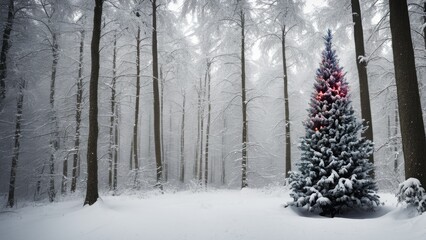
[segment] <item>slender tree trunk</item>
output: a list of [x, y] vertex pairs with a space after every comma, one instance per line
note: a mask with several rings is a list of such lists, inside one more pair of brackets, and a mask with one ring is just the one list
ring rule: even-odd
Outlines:
[[140, 36], [140, 27], [138, 27], [136, 48], [136, 72], [136, 92], [135, 115], [133, 133], [133, 151], [134, 167], [136, 171], [136, 176], [137, 178], [137, 173], [139, 169], [138, 148], [138, 126], [139, 114], [140, 92], [140, 41], [141, 43]]
[[19, 155], [20, 146], [21, 130], [21, 123], [22, 119], [23, 105], [24, 95], [23, 90], [25, 87], [25, 83], [22, 79], [19, 88], [19, 92], [17, 100], [17, 110], [15, 124], [14, 144], [11, 171], [9, 187], [9, 191], [8, 200], [7, 206], [12, 208], [14, 206], [15, 200], [15, 189], [17, 170], [17, 166]]
[[164, 181], [166, 182], [168, 181], [169, 165], [170, 154], [172, 149], [173, 136], [172, 129], [172, 110], [173, 109], [169, 108], [169, 132], [168, 130], [169, 139], [165, 153], [163, 156], [165, 160], [164, 163], [163, 168], [164, 166]]
[[8, 15], [5, 27], [4, 29], [2, 43], [2, 47], [0, 57], [0, 101], [5, 98], [6, 94], [6, 85], [5, 81], [7, 74], [7, 59], [8, 51], [10, 47], [10, 35], [12, 30], [14, 18], [14, 2], [13, 0], [9, 0]]
[[67, 154], [63, 162], [62, 176], [61, 189], [61, 193], [62, 195], [66, 194], [66, 192], [68, 181], [68, 154]]
[[223, 121], [222, 138], [222, 145], [221, 162], [221, 182], [223, 186], [226, 182], [226, 178], [225, 159], [225, 141], [226, 123], [226, 117], [224, 112], [223, 117]]
[[91, 68], [90, 91], [89, 97], [90, 101], [89, 110], [89, 131], [87, 153], [87, 174], [88, 172], [86, 197], [83, 205], [87, 204], [91, 205], [95, 203], [99, 197], [98, 188], [98, 170], [97, 153], [98, 131], [98, 86], [100, 62], [99, 49], [101, 34], [102, 10], [103, 0], [95, 0], [94, 16], [92, 41], [91, 46]]
[[200, 146], [199, 148], [200, 143], [200, 139], [201, 131], [200, 133], [201, 115], [201, 77], [200, 80], [200, 90], [199, 88], [197, 99], [198, 97], [197, 106], [197, 137], [195, 149], [194, 174], [194, 179], [197, 180], [198, 180], [198, 176], [199, 170], [198, 172], [199, 164], [199, 152]]
[[129, 160], [130, 170], [133, 170], [133, 135], [131, 138], [130, 152], [130, 156]]
[[118, 107], [116, 104], [116, 110], [115, 108], [116, 113], [115, 120], [115, 124], [114, 129], [115, 127], [114, 140], [114, 145], [115, 145], [114, 149], [114, 153], [113, 170], [113, 191], [115, 192], [117, 189], [117, 184], [118, 162], [118, 133], [119, 135], [118, 128], [118, 114], [117, 116], [118, 111]]
[[422, 110], [420, 100], [413, 48], [410, 32], [410, 27], [407, 4], [407, 0], [389, 0], [390, 14], [390, 23], [392, 38], [392, 46], [394, 59], [395, 75], [397, 90], [399, 115], [405, 164], [405, 176], [407, 179], [411, 177], [419, 179], [422, 185], [426, 186], [426, 163], [425, 159], [426, 153], [426, 147], [424, 125], [422, 117]]
[[185, 92], [183, 92], [182, 112], [181, 123], [181, 129], [180, 154], [180, 180], [183, 184], [184, 183], [185, 177], [185, 109], [186, 99]]
[[165, 152], [164, 135], [164, 89], [165, 83], [164, 83], [162, 67], [160, 67], [160, 73], [159, 71], [160, 76], [159, 80], [160, 88], [159, 86], [160, 102], [160, 117], [161, 121], [160, 125], [161, 143], [161, 153], [163, 157], [162, 160], [163, 161], [162, 164], [164, 170], [163, 173], [163, 180], [166, 181], [167, 181], [166, 176], [165, 177], [167, 170], [165, 169], [166, 167], [166, 156]]
[[208, 104], [207, 110], [207, 114], [206, 133], [206, 137], [205, 156], [205, 162], [204, 177], [205, 175], [204, 183], [207, 188], [207, 186], [209, 174], [208, 175], [209, 170], [209, 136], [210, 130], [211, 110], [210, 93], [211, 81], [210, 68], [211, 64], [209, 61], [207, 64], [207, 86], [206, 92], [207, 90], [207, 106]]
[[79, 54], [79, 60], [78, 73], [77, 84], [76, 115], [75, 113], [76, 119], [76, 124], [74, 144], [73, 161], [72, 175], [71, 184], [71, 192], [75, 192], [77, 183], [78, 172], [80, 155], [80, 134], [81, 118], [82, 110], [83, 88], [83, 67], [84, 45], [85, 31], [81, 30], [80, 34], [81, 36]]
[[[360, 57], [365, 57], [364, 41], [361, 11], [359, 0], [351, 0], [352, 10], [352, 15], [354, 26], [354, 38], [355, 44], [356, 60], [358, 72], [360, 90], [361, 112], [362, 118], [366, 121], [368, 128], [361, 134], [366, 138], [373, 141], [373, 126], [371, 113], [368, 81], [367, 68], [367, 63], [365, 60], [361, 60]], [[370, 158], [370, 162], [374, 164], [374, 154], [371, 154]], [[375, 178], [374, 169], [370, 173], [371, 177]]]
[[398, 157], [399, 155], [397, 146], [398, 140], [397, 142], [398, 127], [399, 123], [398, 122], [398, 108], [396, 103], [395, 105], [395, 111], [394, 115], [395, 115], [394, 121], [395, 121], [393, 141], [393, 145], [394, 163], [394, 172], [397, 173], [398, 173]]
[[116, 121], [117, 116], [116, 111], [116, 74], [116, 67], [117, 49], [116, 44], [117, 46], [117, 37], [115, 32], [114, 36], [113, 51], [113, 66], [112, 73], [111, 94], [111, 98], [110, 102], [111, 106], [110, 127], [109, 132], [110, 134], [108, 154], [109, 154], [109, 186], [110, 190], [113, 190], [113, 179], [114, 177], [113, 172], [115, 167], [113, 162], [115, 162], [116, 149], [117, 149], [115, 134], [117, 130]]
[[290, 130], [289, 109], [289, 105], [288, 82], [287, 68], [286, 55], [286, 44], [285, 40], [286, 34], [286, 26], [284, 25], [282, 29], [281, 43], [282, 53], [283, 69], [284, 91], [284, 100], [285, 122], [284, 120], [285, 128], [285, 169], [286, 167], [285, 174], [286, 178], [290, 177], [289, 176], [289, 172], [291, 171], [291, 134]]
[[55, 171], [55, 155], [59, 147], [59, 132], [58, 125], [55, 108], [55, 90], [57, 67], [59, 59], [59, 55], [58, 51], [59, 47], [57, 41], [57, 36], [54, 31], [52, 34], [52, 54], [53, 60], [52, 65], [51, 78], [50, 93], [51, 121], [53, 125], [54, 123], [54, 128], [51, 134], [50, 139], [50, 147], [51, 149], [49, 163], [49, 187], [48, 191], [49, 201], [52, 202], [54, 201], [56, 193], [55, 190], [55, 183], [54, 179]]
[[157, 9], [156, 0], [152, 0], [152, 23], [153, 25], [152, 40], [153, 74], [153, 94], [154, 102], [153, 100], [154, 116], [154, 136], [155, 146], [157, 174], [157, 185], [161, 190], [163, 189], [162, 180], [162, 170], [163, 172], [161, 149], [161, 140], [160, 125], [161, 121], [160, 116], [160, 105], [158, 79], [158, 61], [157, 38], [157, 18], [156, 20]]
[[248, 132], [247, 111], [246, 88], [246, 83], [245, 60], [245, 15], [242, 9], [240, 13], [241, 29], [241, 77], [242, 111], [242, 183], [241, 188], [248, 187], [247, 176], [247, 166], [248, 162], [247, 149], [247, 138]]
[[199, 179], [198, 179], [200, 186], [203, 182], [202, 183], [203, 173], [203, 159], [204, 153], [203, 155], [204, 145], [203, 141], [204, 139], [204, 113], [205, 95], [205, 91], [207, 79], [207, 72], [206, 74], [204, 84], [204, 88], [202, 85], [201, 80], [200, 83], [201, 99], [200, 104], [200, 146], [199, 165], [199, 171], [198, 175]]

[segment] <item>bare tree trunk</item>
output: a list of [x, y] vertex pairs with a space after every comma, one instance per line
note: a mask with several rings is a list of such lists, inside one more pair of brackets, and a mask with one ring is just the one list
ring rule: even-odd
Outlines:
[[8, 51], [10, 47], [10, 36], [12, 29], [14, 18], [14, 2], [13, 0], [9, 0], [8, 15], [6, 24], [4, 29], [2, 43], [2, 47], [0, 57], [0, 101], [5, 98], [6, 94], [6, 86], [5, 81], [7, 74], [7, 59]]
[[114, 129], [115, 127], [114, 140], [114, 145], [115, 145], [114, 149], [114, 153], [113, 170], [113, 191], [115, 192], [117, 189], [117, 182], [118, 164], [118, 133], [118, 114], [117, 116], [118, 111], [118, 107], [116, 104], [116, 110], [115, 108], [116, 113], [115, 120], [115, 124]]
[[165, 152], [164, 135], [164, 89], [165, 83], [163, 78], [163, 74], [162, 67], [160, 67], [160, 73], [159, 71], [160, 77], [159, 81], [160, 87], [159, 89], [160, 93], [160, 117], [161, 121], [160, 125], [161, 143], [161, 152], [163, 157], [162, 160], [163, 161], [162, 164], [164, 170], [163, 173], [163, 180], [166, 181], [167, 181], [166, 176], [165, 177], [167, 170], [165, 169], [166, 167], [166, 156]]
[[221, 162], [221, 182], [223, 186], [226, 182], [226, 178], [225, 159], [225, 141], [226, 123], [226, 117], [224, 112], [223, 117], [223, 121], [222, 138], [222, 145]]
[[80, 154], [80, 136], [81, 116], [82, 110], [83, 88], [83, 66], [84, 46], [85, 30], [80, 30], [81, 38], [80, 42], [79, 59], [78, 75], [77, 84], [77, 88], [76, 111], [76, 124], [74, 144], [73, 161], [72, 175], [71, 186], [71, 192], [75, 192], [76, 188], [78, 173]]
[[24, 80], [21, 80], [21, 82], [19, 86], [19, 92], [17, 100], [17, 110], [15, 124], [14, 144], [13, 153], [10, 179], [9, 188], [8, 201], [7, 206], [12, 208], [14, 206], [15, 200], [15, 194], [17, 169], [17, 165], [19, 157], [20, 144], [21, 132], [21, 125], [23, 108], [23, 104], [24, 96], [23, 89], [25, 88], [25, 84]]
[[164, 172], [164, 181], [167, 182], [168, 180], [169, 174], [168, 176], [169, 170], [169, 160], [172, 147], [173, 138], [172, 127], [172, 110], [173, 109], [169, 108], [169, 132], [168, 130], [169, 139], [165, 153], [163, 156], [164, 158], [164, 166], [163, 164]]
[[242, 8], [240, 12], [241, 30], [241, 79], [242, 109], [242, 183], [241, 188], [248, 187], [247, 176], [247, 165], [248, 161], [247, 150], [247, 139], [248, 131], [247, 112], [246, 89], [246, 83], [245, 60], [245, 15]]
[[66, 190], [68, 181], [68, 157], [69, 155], [67, 154], [63, 162], [62, 180], [61, 183], [61, 193], [62, 195], [66, 194]]
[[199, 171], [198, 175], [199, 179], [198, 179], [200, 186], [203, 182], [202, 183], [203, 173], [203, 156], [204, 156], [203, 152], [204, 142], [203, 144], [204, 136], [204, 114], [205, 94], [205, 86], [207, 79], [207, 75], [205, 76], [204, 87], [202, 86], [201, 79], [200, 80], [200, 91], [201, 95], [200, 106], [200, 144], [199, 167]]
[[113, 163], [116, 159], [115, 157], [117, 150], [116, 140], [116, 136], [114, 136], [117, 131], [116, 120], [117, 117], [116, 110], [116, 73], [117, 43], [117, 37], [115, 32], [114, 36], [113, 51], [113, 66], [112, 73], [111, 94], [111, 98], [110, 102], [111, 106], [110, 127], [109, 135], [110, 135], [108, 152], [109, 156], [109, 176], [108, 180], [110, 190], [113, 190], [113, 179], [114, 177], [113, 172], [115, 167]]
[[[354, 26], [354, 36], [357, 67], [358, 71], [360, 91], [361, 111], [362, 118], [365, 120], [368, 127], [362, 134], [366, 139], [373, 141], [373, 126], [371, 113], [368, 81], [367, 68], [367, 62], [359, 57], [365, 57], [364, 42], [362, 21], [361, 10], [359, 0], [351, 0], [352, 10], [352, 15]], [[374, 165], [374, 154], [371, 154], [370, 158], [370, 162]], [[374, 178], [375, 176], [374, 170], [370, 171], [370, 176]]]
[[181, 129], [180, 154], [180, 180], [183, 184], [184, 183], [185, 177], [185, 109], [186, 99], [185, 92], [183, 92], [182, 112], [181, 123]]
[[101, 34], [102, 10], [103, 0], [95, 0], [93, 30], [91, 48], [91, 68], [90, 91], [89, 97], [90, 101], [89, 110], [89, 131], [87, 153], [87, 171], [88, 175], [86, 197], [83, 205], [87, 204], [91, 205], [95, 203], [99, 197], [98, 188], [98, 172], [97, 153], [98, 131], [98, 86], [100, 62], [99, 49]]
[[212, 63], [208, 62], [206, 72], [207, 70], [207, 87], [206, 85], [207, 89], [206, 88], [207, 94], [207, 106], [208, 104], [207, 110], [207, 114], [206, 133], [206, 137], [205, 156], [205, 161], [204, 178], [205, 176], [204, 183], [207, 188], [208, 179], [209, 173], [208, 175], [209, 169], [209, 138], [210, 128], [211, 112], [210, 91], [211, 79], [210, 70], [211, 64]]
[[200, 147], [199, 146], [200, 142], [200, 138], [201, 132], [200, 133], [201, 115], [201, 77], [200, 79], [200, 88], [198, 92], [197, 111], [197, 137], [195, 149], [194, 169], [194, 179], [197, 180], [198, 180], [199, 168], [199, 151]]
[[289, 105], [288, 82], [287, 65], [286, 58], [286, 44], [285, 40], [286, 34], [286, 26], [284, 25], [282, 29], [282, 34], [281, 38], [282, 50], [283, 71], [284, 89], [284, 100], [285, 122], [284, 120], [285, 128], [285, 175], [287, 179], [289, 177], [289, 173], [291, 170], [291, 134], [290, 130], [289, 109]]
[[389, 0], [390, 14], [390, 25], [392, 37], [392, 46], [394, 59], [395, 75], [397, 89], [398, 99], [399, 116], [401, 128], [402, 141], [405, 164], [405, 178], [418, 178], [422, 185], [426, 185], [426, 164], [425, 160], [426, 152], [426, 147], [424, 125], [422, 117], [422, 110], [420, 100], [413, 48], [410, 31], [410, 25], [408, 13], [407, 0], [402, 0], [397, 1]]
[[130, 156], [129, 160], [130, 170], [133, 170], [133, 135], [131, 138], [130, 152]]
[[49, 201], [53, 202], [56, 194], [55, 189], [54, 177], [55, 173], [54, 174], [55, 166], [55, 155], [59, 147], [59, 132], [58, 125], [55, 108], [55, 88], [56, 78], [57, 66], [59, 59], [59, 55], [58, 51], [59, 47], [57, 41], [57, 36], [54, 31], [52, 34], [52, 54], [53, 60], [52, 65], [51, 80], [50, 91], [51, 123], [54, 124], [54, 128], [51, 134], [50, 139], [50, 147], [51, 149], [49, 163], [49, 187], [48, 191]]
[[398, 144], [397, 138], [398, 130], [398, 124], [399, 126], [398, 119], [398, 108], [396, 103], [395, 106], [395, 114], [394, 112], [395, 117], [394, 119], [395, 121], [393, 141], [393, 145], [394, 163], [394, 172], [397, 173], [398, 173], [398, 157], [399, 155], [397, 146]]
[[141, 43], [140, 36], [140, 27], [138, 26], [136, 49], [136, 81], [136, 92], [135, 115], [133, 133], [133, 152], [134, 166], [136, 171], [135, 174], [135, 178], [137, 178], [138, 171], [139, 169], [138, 148], [138, 126], [139, 114], [140, 92], [140, 41]]
[[157, 186], [161, 190], [163, 189], [162, 180], [162, 170], [163, 172], [161, 149], [161, 140], [160, 125], [161, 121], [160, 116], [160, 105], [158, 79], [158, 60], [157, 37], [157, 18], [156, 20], [157, 9], [156, 0], [152, 0], [152, 23], [153, 25], [152, 40], [153, 74], [153, 94], [154, 102], [153, 100], [154, 114], [154, 130], [155, 150], [156, 156], [157, 178]]

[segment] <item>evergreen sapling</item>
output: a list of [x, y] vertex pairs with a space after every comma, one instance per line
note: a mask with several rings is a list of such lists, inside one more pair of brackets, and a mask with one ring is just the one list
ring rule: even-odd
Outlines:
[[307, 207], [310, 211], [321, 210], [321, 215], [328, 215], [332, 217], [337, 213], [341, 213], [346, 209], [354, 208], [371, 209], [379, 205], [379, 197], [374, 193], [377, 189], [375, 181], [371, 178], [370, 173], [373, 169], [373, 165], [368, 160], [373, 151], [373, 143], [361, 136], [361, 132], [365, 130], [362, 123], [355, 118], [348, 87], [342, 67], [340, 67], [336, 52], [332, 47], [332, 35], [330, 29], [324, 37], [325, 43], [325, 49], [322, 53], [322, 59], [319, 67], [316, 72], [316, 78], [308, 112], [308, 119], [304, 123], [306, 134], [301, 140], [300, 148], [302, 152], [301, 161], [298, 165], [299, 172], [291, 172], [289, 177], [291, 190], [290, 196], [295, 200], [288, 205], [299, 207]]

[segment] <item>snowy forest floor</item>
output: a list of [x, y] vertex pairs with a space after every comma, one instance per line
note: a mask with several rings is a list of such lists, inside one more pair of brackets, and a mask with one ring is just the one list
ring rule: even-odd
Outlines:
[[270, 189], [216, 190], [194, 192], [190, 191], [162, 194], [150, 193], [138, 195], [105, 196], [93, 206], [82, 206], [83, 200], [66, 198], [54, 203], [32, 204], [16, 209], [0, 209], [0, 239], [7, 240], [55, 240], [131, 240], [135, 239], [158, 240], [178, 240], [189, 239], [206, 240], [210, 239], [221, 240], [242, 240], [325, 239], [366, 240], [371, 239], [402, 240], [400, 239], [421, 240], [426, 239], [426, 214], [417, 217], [413, 209], [404, 209], [396, 205], [396, 199], [393, 194], [381, 194], [381, 201], [385, 204], [374, 212], [358, 212], [332, 218], [319, 216], [302, 209], [284, 208], [283, 204], [290, 200], [287, 189], [274, 188]]

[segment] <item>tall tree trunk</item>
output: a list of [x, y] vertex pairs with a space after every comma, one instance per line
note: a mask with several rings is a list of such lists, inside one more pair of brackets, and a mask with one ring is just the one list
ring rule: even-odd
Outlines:
[[63, 162], [62, 176], [61, 187], [61, 193], [62, 195], [66, 194], [66, 190], [68, 182], [68, 159], [69, 155], [67, 154]]
[[395, 109], [394, 114], [395, 116], [394, 121], [395, 121], [393, 141], [393, 145], [394, 163], [394, 172], [397, 173], [398, 173], [398, 157], [399, 155], [397, 146], [398, 140], [397, 142], [398, 126], [398, 108], [396, 103], [395, 105]]
[[17, 100], [17, 109], [15, 127], [14, 142], [13, 155], [12, 160], [11, 171], [9, 187], [8, 201], [7, 206], [12, 208], [14, 206], [15, 200], [15, 189], [17, 169], [17, 165], [19, 156], [20, 145], [21, 131], [21, 123], [22, 119], [23, 105], [24, 95], [23, 90], [25, 87], [25, 83], [22, 79], [21, 82], [19, 86], [19, 92]]
[[10, 35], [12, 30], [14, 18], [14, 2], [13, 0], [9, 0], [9, 4], [7, 21], [4, 29], [2, 43], [2, 47], [0, 57], [0, 101], [5, 98], [6, 94], [6, 86], [5, 81], [7, 74], [7, 59], [8, 51], [10, 47]]
[[223, 121], [222, 138], [222, 145], [221, 162], [221, 183], [223, 186], [226, 182], [226, 178], [225, 159], [225, 141], [226, 123], [226, 117], [224, 112], [223, 114]]
[[247, 166], [248, 162], [247, 149], [247, 137], [248, 133], [247, 112], [246, 87], [246, 83], [245, 60], [245, 15], [243, 10], [240, 11], [241, 31], [241, 83], [242, 105], [242, 183], [241, 188], [248, 187], [247, 176]]
[[72, 175], [71, 186], [71, 192], [75, 192], [77, 183], [78, 172], [80, 155], [80, 134], [81, 118], [82, 110], [83, 88], [83, 67], [84, 45], [85, 31], [81, 29], [80, 34], [81, 36], [79, 54], [79, 62], [78, 71], [77, 86], [76, 109], [76, 124], [74, 144], [73, 161]]
[[390, 14], [390, 23], [392, 39], [392, 46], [394, 59], [395, 75], [398, 98], [399, 115], [405, 164], [405, 178], [413, 177], [419, 179], [422, 185], [426, 186], [426, 164], [425, 160], [426, 152], [426, 145], [424, 127], [422, 116], [422, 110], [420, 100], [413, 48], [410, 32], [410, 27], [407, 4], [407, 0], [389, 0]]
[[207, 74], [206, 72], [204, 83], [204, 88], [202, 85], [201, 78], [200, 81], [200, 91], [201, 95], [200, 102], [200, 144], [199, 167], [199, 171], [198, 175], [199, 179], [198, 179], [200, 186], [203, 182], [202, 183], [203, 173], [203, 159], [204, 153], [203, 155], [204, 145], [203, 141], [204, 139], [204, 113], [205, 95], [205, 91], [207, 79]]
[[208, 104], [207, 110], [207, 114], [206, 133], [206, 138], [205, 155], [204, 178], [205, 176], [204, 183], [207, 188], [208, 179], [209, 173], [208, 175], [209, 169], [209, 138], [210, 128], [211, 112], [210, 91], [211, 79], [210, 70], [211, 64], [209, 61], [207, 64], [207, 90], [206, 88], [207, 94], [207, 106]]
[[130, 156], [129, 161], [130, 170], [133, 170], [133, 135], [131, 138], [130, 152]]
[[[358, 72], [360, 92], [361, 110], [361, 114], [363, 119], [365, 120], [368, 127], [362, 134], [366, 139], [373, 141], [373, 126], [371, 114], [370, 101], [368, 81], [367, 68], [367, 62], [363, 59], [360, 58], [365, 56], [364, 42], [361, 10], [359, 0], [351, 0], [352, 11], [352, 15], [354, 26], [354, 38], [355, 44], [356, 60]], [[374, 152], [370, 157], [370, 162], [374, 164]], [[370, 173], [371, 177], [375, 177], [374, 169]]]
[[134, 167], [136, 171], [136, 176], [139, 169], [138, 148], [138, 126], [139, 114], [140, 92], [140, 41], [141, 43], [140, 36], [140, 27], [138, 26], [136, 49], [136, 80], [136, 84], [135, 115], [133, 133], [133, 151]]
[[160, 116], [160, 101], [159, 97], [158, 74], [158, 60], [157, 37], [157, 17], [156, 19], [157, 9], [156, 0], [152, 0], [152, 22], [153, 26], [152, 39], [152, 54], [153, 60], [152, 64], [153, 68], [153, 94], [154, 102], [153, 100], [154, 116], [154, 132], [155, 150], [156, 158], [157, 186], [161, 190], [163, 189], [162, 180], [162, 173], [163, 169], [162, 165], [161, 144], [161, 140], [160, 125], [161, 121]]
[[197, 137], [195, 149], [194, 169], [194, 179], [198, 181], [199, 167], [199, 152], [200, 146], [199, 148], [200, 141], [200, 137], [201, 133], [200, 129], [201, 119], [201, 77], [200, 79], [200, 88], [197, 94], [198, 95], [197, 98], [198, 99], [197, 104]]
[[286, 55], [286, 44], [285, 40], [286, 34], [286, 26], [284, 25], [282, 29], [282, 33], [281, 40], [283, 68], [284, 91], [284, 100], [285, 122], [284, 120], [285, 128], [285, 175], [288, 179], [289, 173], [291, 170], [291, 134], [290, 130], [289, 109], [289, 105], [288, 82], [287, 68]]
[[103, 0], [95, 0], [96, 4], [94, 10], [93, 30], [91, 48], [91, 68], [90, 89], [89, 100], [90, 98], [89, 113], [89, 131], [87, 153], [87, 171], [88, 175], [87, 182], [86, 199], [85, 197], [84, 205], [88, 204], [91, 205], [95, 203], [99, 197], [98, 188], [98, 170], [97, 153], [98, 131], [98, 86], [100, 62], [99, 49], [101, 34], [102, 10]]
[[50, 139], [50, 144], [51, 152], [50, 150], [49, 169], [49, 187], [48, 191], [49, 201], [53, 202], [56, 194], [55, 189], [55, 183], [54, 179], [55, 171], [55, 157], [56, 153], [59, 148], [59, 131], [58, 122], [55, 109], [55, 90], [57, 67], [59, 59], [59, 52], [58, 54], [59, 47], [57, 41], [57, 36], [54, 31], [52, 34], [52, 54], [53, 60], [52, 65], [51, 78], [50, 93], [51, 123], [54, 124], [54, 128], [51, 134]]
[[185, 175], [185, 112], [186, 96], [184, 91], [183, 93], [182, 111], [181, 124], [181, 132], [180, 151], [180, 180], [183, 184], [184, 183]]
[[172, 147], [173, 138], [172, 127], [172, 108], [169, 108], [169, 132], [168, 130], [169, 139], [165, 153], [163, 156], [164, 158], [164, 163], [163, 167], [164, 171], [164, 181], [166, 182], [168, 181], [169, 173], [169, 163], [170, 155]]
[[113, 66], [112, 73], [111, 94], [111, 98], [110, 102], [111, 106], [110, 127], [109, 136], [110, 136], [108, 153], [109, 157], [109, 176], [108, 181], [110, 190], [113, 190], [113, 182], [114, 174], [113, 174], [115, 166], [114, 166], [116, 150], [117, 148], [115, 134], [117, 130], [116, 121], [117, 116], [116, 111], [116, 74], [116, 69], [117, 47], [117, 36], [115, 32], [114, 36], [113, 51]]
[[113, 191], [115, 192], [117, 189], [117, 184], [118, 162], [118, 133], [119, 135], [118, 128], [118, 114], [117, 116], [118, 111], [118, 107], [116, 104], [116, 110], [115, 108], [116, 113], [115, 120], [115, 124], [114, 129], [115, 127], [114, 140], [114, 152], [113, 171]]
[[166, 181], [166, 163], [165, 165], [166, 159], [165, 149], [164, 138], [164, 90], [165, 84], [163, 76], [162, 66], [160, 67], [159, 78], [160, 76], [159, 80], [160, 88], [159, 86], [160, 102], [160, 118], [161, 122], [160, 124], [161, 144], [161, 153], [163, 157], [162, 160], [163, 161], [162, 164], [164, 170], [163, 173], [163, 180]]

